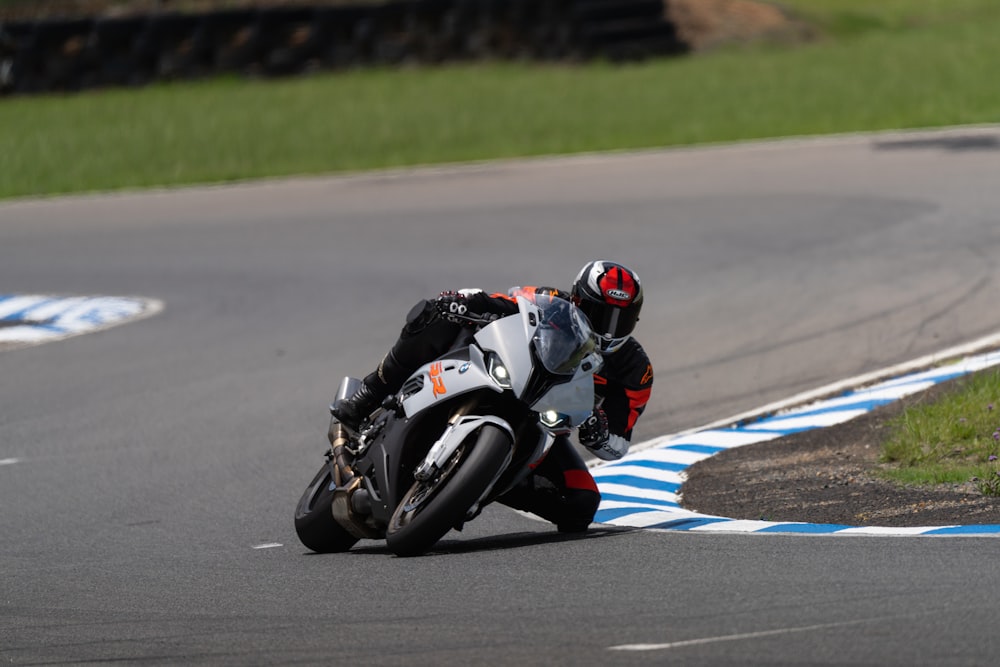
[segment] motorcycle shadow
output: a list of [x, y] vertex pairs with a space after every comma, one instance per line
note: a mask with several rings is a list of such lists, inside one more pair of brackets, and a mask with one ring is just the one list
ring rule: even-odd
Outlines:
[[[611, 538], [641, 530], [631, 527], [621, 527], [599, 526], [580, 533], [538, 532], [520, 532], [465, 539], [454, 539], [442, 538], [426, 555], [465, 554], [479, 552], [509, 550], [559, 543]], [[376, 555], [392, 555], [391, 551], [382, 544], [358, 545], [351, 549], [350, 553]]]

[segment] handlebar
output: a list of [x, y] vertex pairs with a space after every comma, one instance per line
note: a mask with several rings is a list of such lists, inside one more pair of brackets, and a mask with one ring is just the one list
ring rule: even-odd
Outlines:
[[460, 324], [469, 324], [485, 326], [494, 322], [502, 317], [500, 314], [481, 314], [470, 312], [463, 314], [454, 314], [456, 313], [441, 314], [449, 321]]

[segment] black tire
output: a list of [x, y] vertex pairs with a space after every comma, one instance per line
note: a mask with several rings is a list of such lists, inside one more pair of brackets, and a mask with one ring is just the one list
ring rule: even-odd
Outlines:
[[498, 427], [488, 424], [465, 440], [438, 476], [426, 482], [417, 481], [402, 498], [391, 519], [387, 530], [386, 541], [391, 551], [400, 556], [415, 556], [426, 552], [454, 526], [462, 522], [467, 512], [486, 490], [506, 460], [511, 448], [511, 438]]
[[331, 463], [327, 462], [318, 472], [301, 497], [296, 508], [294, 521], [296, 532], [302, 544], [311, 550], [320, 553], [328, 553], [343, 552], [348, 550], [360, 539], [350, 534], [334, 519], [331, 508], [333, 493], [330, 489], [333, 479]]

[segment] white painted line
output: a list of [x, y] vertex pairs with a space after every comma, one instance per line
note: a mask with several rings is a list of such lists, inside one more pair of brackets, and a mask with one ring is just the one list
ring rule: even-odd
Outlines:
[[751, 434], [725, 430], [711, 430], [680, 438], [678, 442], [670, 444], [681, 444], [680, 439], [685, 444], [696, 444], [717, 447], [731, 448], [754, 443], [760, 441], [761, 437], [759, 434]]
[[251, 548], [258, 550], [276, 548], [284, 546], [283, 544], [279, 543], [265, 543], [256, 545]]
[[[620, 519], [615, 519], [601, 522], [611, 525], [640, 528], [655, 529], [651, 528], [666, 521], [671, 521], [681, 519], [700, 519], [704, 516], [682, 509], [669, 512], [659, 511], [647, 511], [636, 513]], [[630, 507], [641, 507], [638, 505], [633, 505]]]
[[828, 412], [821, 415], [794, 417], [784, 417], [772, 419], [764, 423], [746, 425], [742, 428], [748, 431], [762, 430], [766, 431], [779, 430], [799, 430], [811, 427], [821, 428], [838, 424], [851, 420], [868, 412], [866, 409], [855, 409]]
[[658, 470], [636, 465], [617, 465], [599, 469], [594, 471], [593, 476], [597, 479], [603, 477], [619, 475], [628, 475], [643, 478], [671, 483], [681, 483], [682, 479], [677, 472]]
[[[642, 452], [641, 456], [638, 454], [630, 454], [620, 459], [620, 463], [627, 463], [642, 460], [653, 461], [683, 465], [690, 465], [709, 457], [711, 454], [668, 448]], [[604, 469], [602, 466], [597, 469]]]
[[[838, 532], [839, 535], [875, 535], [882, 536], [905, 535], [920, 535], [927, 532], [928, 527], [890, 527], [868, 526], [859, 526], [843, 529]], [[933, 527], [937, 529], [957, 528], [956, 524]]]
[[761, 521], [749, 520], [731, 520], [722, 522], [707, 524], [694, 529], [690, 532], [751, 532], [774, 525], [771, 522], [760, 520]]
[[863, 624], [881, 622], [888, 619], [883, 618], [879, 619], [859, 619], [837, 623], [816, 624], [816, 625], [785, 628], [765, 631], [702, 638], [657, 644], [627, 644], [608, 647], [608, 650], [623, 651], [649, 651], [662, 650], [732, 641], [738, 641], [803, 632], [807, 632]]
[[[893, 386], [885, 385], [880, 385], [878, 390], [872, 388], [862, 389], [837, 399], [822, 402], [824, 409], [838, 409], [844, 406], [866, 402], [880, 401], [891, 402], [912, 394], [934, 386], [935, 382], [931, 380], [924, 381], [905, 383]], [[816, 403], [793, 409], [786, 414], [790, 416], [810, 411]]]
[[[642, 502], [642, 500], [657, 500], [674, 503], [679, 503], [678, 495], [669, 492], [646, 489], [641, 490], [641, 497], [637, 493], [635, 488], [631, 486], [612, 483], [603, 483], [599, 485], [602, 494], [635, 496], [638, 502]], [[673, 508], [662, 508], [665, 509], [675, 509]]]
[[20, 459], [14, 458], [8, 458], [6, 459], [0, 459], [0, 465], [12, 465], [20, 462]]
[[658, 504], [651, 502], [646, 502], [638, 498], [634, 501], [604, 500], [601, 504], [601, 509], [637, 508], [642, 509], [646, 509], [654, 511], [662, 511], [666, 508], [662, 504]]

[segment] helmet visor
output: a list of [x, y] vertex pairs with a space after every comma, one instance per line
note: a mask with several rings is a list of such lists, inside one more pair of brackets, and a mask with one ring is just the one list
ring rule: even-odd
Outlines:
[[622, 308], [603, 303], [583, 299], [579, 305], [580, 310], [586, 315], [594, 332], [602, 338], [610, 338], [615, 339], [624, 338], [630, 335], [634, 329], [638, 319], [639, 309], [632, 306]]

